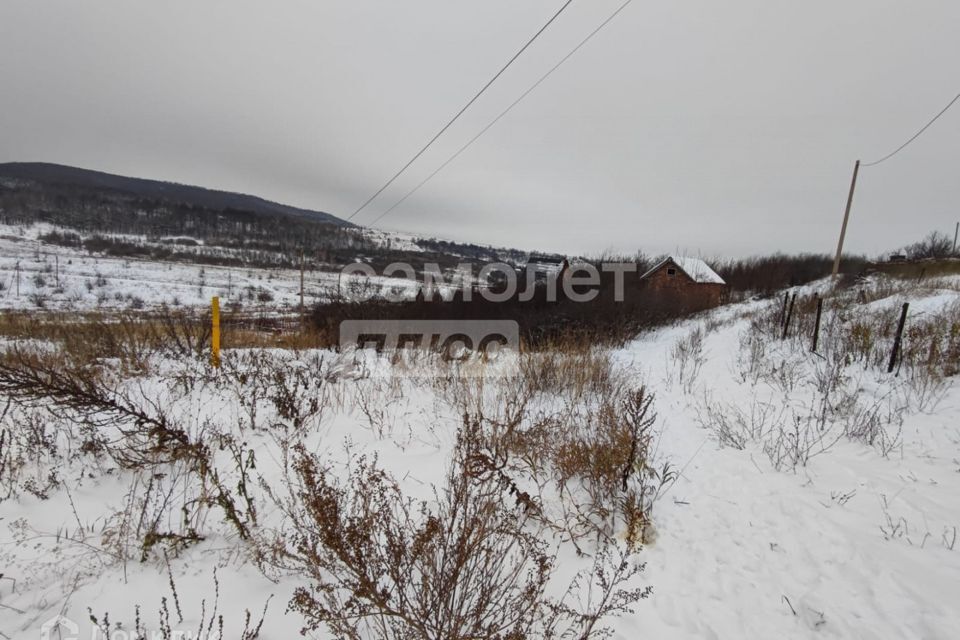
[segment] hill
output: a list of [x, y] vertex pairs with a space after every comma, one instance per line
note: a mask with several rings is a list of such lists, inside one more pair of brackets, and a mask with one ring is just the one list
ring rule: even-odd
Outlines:
[[354, 226], [328, 213], [294, 207], [266, 200], [257, 196], [213, 190], [201, 187], [147, 179], [127, 177], [91, 170], [49, 163], [16, 162], [12, 163], [0, 163], [0, 178], [10, 178], [45, 185], [67, 186], [94, 191], [110, 191], [146, 199], [163, 201], [171, 204], [216, 210], [231, 209], [263, 215], [284, 215], [305, 218], [313, 221], [346, 226]]
[[0, 226], [15, 229], [9, 234], [11, 243], [29, 237], [42, 242], [96, 255], [229, 266], [270, 267], [297, 267], [303, 255], [308, 265], [335, 272], [347, 264], [362, 260], [380, 270], [395, 261], [411, 264], [420, 271], [426, 263], [437, 263], [444, 269], [452, 269], [463, 259], [488, 262], [523, 262], [524, 252], [365, 229], [326, 213], [288, 206], [253, 196], [153, 180], [127, 177], [48, 163], [0, 163]]

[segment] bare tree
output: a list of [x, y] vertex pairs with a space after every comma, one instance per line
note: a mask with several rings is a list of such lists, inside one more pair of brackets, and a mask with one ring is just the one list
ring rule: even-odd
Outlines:
[[953, 241], [947, 235], [937, 231], [933, 231], [922, 240], [906, 247], [904, 251], [910, 259], [938, 259], [950, 257], [953, 253]]

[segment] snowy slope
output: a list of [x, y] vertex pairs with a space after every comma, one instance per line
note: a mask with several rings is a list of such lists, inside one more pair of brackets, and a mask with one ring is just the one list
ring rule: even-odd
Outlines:
[[[222, 304], [249, 309], [280, 311], [295, 309], [299, 305], [300, 287], [300, 271], [295, 269], [233, 267], [94, 255], [81, 250], [44, 243], [36, 238], [40, 235], [55, 229], [49, 225], [34, 225], [25, 228], [0, 226], [0, 309], [38, 309], [79, 311], [102, 310], [147, 309], [165, 305], [173, 307], [209, 307], [211, 296], [220, 296]], [[307, 269], [304, 279], [304, 301], [308, 305], [327, 300], [339, 292], [341, 282], [339, 273]], [[415, 287], [406, 280], [374, 277], [370, 280], [378, 286], [408, 288], [411, 298], [416, 292]]]
[[[825, 436], [803, 464], [773, 464], [770, 431], [736, 449], [716, 434], [716, 421], [738, 411], [769, 426], [779, 418], [788, 437], [795, 420], [808, 415], [825, 358], [807, 353], [805, 336], [768, 343], [761, 359], [750, 361], [748, 350], [754, 326], [780, 303], [756, 301], [726, 307], [642, 336], [611, 354], [619, 371], [657, 393], [658, 459], [670, 461], [681, 474], [655, 505], [655, 538], [638, 556], [647, 566], [634, 586], [653, 585], [653, 595], [615, 623], [615, 638], [952, 638], [960, 624], [957, 590], [960, 580], [960, 391], [951, 377], [922, 403], [905, 378], [850, 361], [835, 391], [865, 407], [878, 406], [891, 413], [883, 437], [873, 445], [843, 437], [839, 423], [828, 423], [818, 432]], [[116, 561], [104, 536], [142, 488], [129, 474], [67, 464], [59, 471], [66, 482], [43, 500], [28, 493], [0, 502], [4, 575], [17, 583], [0, 582], [0, 631], [13, 638], [35, 638], [41, 622], [60, 612], [88, 629], [87, 608], [130, 623], [139, 604], [147, 625], [156, 625], [161, 598], [172, 600], [170, 581], [175, 581], [187, 629], [199, 624], [201, 598], [212, 603], [215, 568], [229, 633], [238, 634], [245, 608], [256, 618], [272, 593], [261, 639], [294, 638], [303, 621], [285, 609], [298, 579], [273, 575], [274, 583], [258, 571], [246, 546], [211, 514], [207, 538], [170, 560], [170, 575], [163, 559]], [[349, 455], [375, 454], [412, 498], [430, 500], [445, 471], [462, 409], [440, 385], [425, 384], [396, 370], [394, 377], [365, 377], [352, 362], [324, 352], [270, 352], [259, 356], [279, 359], [285, 369], [305, 371], [319, 381], [320, 371], [337, 373], [326, 412], [309, 429], [308, 446], [329, 456], [334, 469], [345, 472]], [[258, 476], [274, 487], [283, 472], [277, 432], [254, 426], [249, 404], [253, 388], [209, 381], [171, 403], [197, 429], [207, 417], [238, 429], [256, 454]], [[894, 313], [905, 298], [912, 302], [911, 326], [956, 307], [960, 297], [955, 279], [916, 289], [890, 288], [881, 282], [864, 294], [875, 299], [858, 306], [860, 316]], [[142, 385], [143, 393], [174, 397], [163, 372], [199, 371], [202, 366], [159, 361]], [[268, 426], [276, 417], [261, 400], [255, 422]], [[277, 523], [277, 511], [264, 501], [259, 518], [265, 523]], [[579, 562], [574, 554], [563, 555], [565, 573]], [[494, 386], [491, 410], [506, 411]], [[827, 283], [815, 283], [799, 292], [828, 291]], [[829, 306], [824, 326], [852, 320], [832, 317]], [[859, 292], [840, 293], [849, 303]], [[172, 528], [179, 515], [164, 515]]]
[[[626, 365], [637, 369], [648, 381], [659, 381], [658, 406], [663, 423], [662, 451], [684, 469], [681, 478], [657, 508], [658, 541], [646, 550], [654, 592], [651, 610], [641, 610], [636, 627], [656, 638], [950, 638], [960, 623], [957, 588], [960, 583], [960, 544], [953, 544], [960, 518], [960, 390], [954, 384], [931, 413], [916, 412], [905, 418], [901, 446], [886, 459], [875, 450], [843, 439], [796, 471], [776, 472], [757, 445], [742, 451], [720, 447], [712, 433], [700, 426], [703, 403], [732, 403], [749, 412], [754, 399], [782, 406], [782, 393], [765, 385], [738, 384], [735, 372], [739, 355], [738, 339], [750, 320], [737, 319], [705, 336], [704, 364], [690, 392], [685, 391], [668, 365], [671, 347], [699, 325], [696, 321], [657, 332], [619, 353]], [[919, 309], [947, 302], [936, 295], [913, 302]], [[739, 309], [731, 308], [711, 316], [736, 318]], [[861, 394], [882, 393], [884, 375], [874, 389], [864, 388]], [[954, 290], [948, 297], [956, 303], [959, 294]]]

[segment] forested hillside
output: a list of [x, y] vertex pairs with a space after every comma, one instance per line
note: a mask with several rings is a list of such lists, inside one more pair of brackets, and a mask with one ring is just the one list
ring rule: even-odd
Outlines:
[[380, 268], [396, 260], [419, 266], [432, 261], [451, 268], [461, 259], [520, 261], [522, 252], [428, 239], [397, 241], [388, 234], [375, 235], [329, 214], [290, 207], [250, 196], [149, 180], [137, 179], [43, 163], [0, 163], [0, 224], [15, 226], [45, 223], [57, 227], [41, 237], [46, 242], [108, 255], [197, 262], [211, 264], [258, 266], [290, 266], [298, 263], [301, 250], [311, 264], [334, 269], [361, 259]]

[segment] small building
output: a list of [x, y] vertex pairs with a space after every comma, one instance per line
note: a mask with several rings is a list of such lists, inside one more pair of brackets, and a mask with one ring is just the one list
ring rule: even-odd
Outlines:
[[703, 309], [718, 306], [725, 299], [728, 288], [724, 280], [708, 265], [702, 259], [678, 256], [667, 256], [639, 278], [642, 288], [664, 296], [683, 299], [691, 309]]
[[525, 265], [518, 268], [518, 274], [522, 278], [535, 282], [540, 283], [552, 278], [561, 278], [566, 270], [569, 266], [569, 261], [565, 256], [559, 255], [537, 254], [531, 254], [528, 258]]
[[532, 271], [540, 275], [554, 274], [559, 273], [564, 266], [568, 261], [565, 256], [556, 254], [531, 254], [526, 261], [526, 263], [520, 270]]

